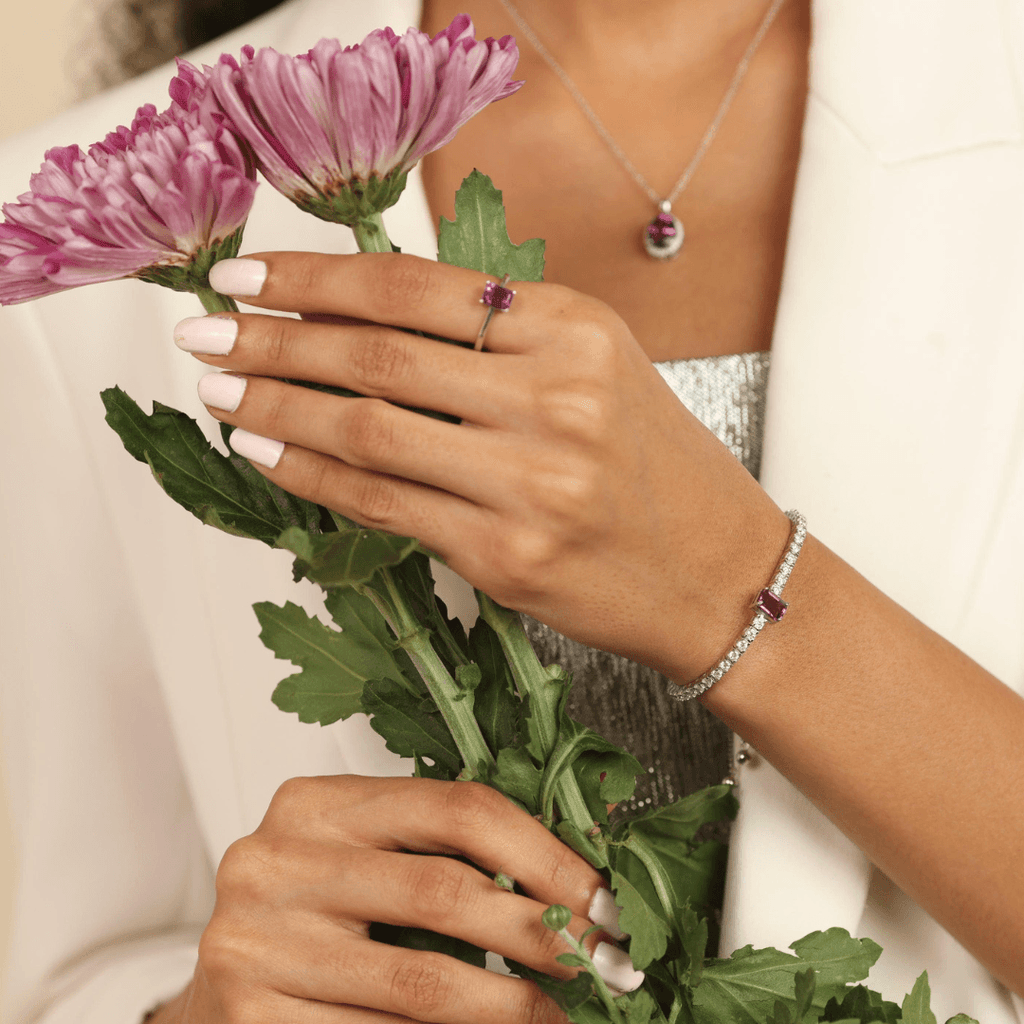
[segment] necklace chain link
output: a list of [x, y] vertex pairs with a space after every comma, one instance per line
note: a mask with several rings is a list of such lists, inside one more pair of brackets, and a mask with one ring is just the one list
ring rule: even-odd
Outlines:
[[667, 197], [662, 198], [651, 186], [610, 133], [572, 80], [509, 0], [498, 0], [537, 52], [562, 83], [604, 142], [654, 204], [666, 212], [687, 186], [713, 141], [739, 89], [755, 53], [785, 0], [773, 1], [739, 63], [713, 119], [703, 136], [696, 151]]

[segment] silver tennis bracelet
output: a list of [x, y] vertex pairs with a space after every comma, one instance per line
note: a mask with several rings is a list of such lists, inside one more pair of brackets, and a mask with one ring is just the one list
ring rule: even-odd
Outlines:
[[671, 684], [667, 690], [673, 699], [683, 702], [699, 697], [726, 674], [745, 652], [767, 623], [781, 621], [789, 605], [780, 598], [806, 537], [806, 519], [798, 510], [790, 510], [785, 513], [794, 525], [789, 545], [770, 584], [759, 592], [754, 601], [754, 606], [757, 610], [751, 622], [733, 646], [715, 666], [688, 685], [682, 686]]

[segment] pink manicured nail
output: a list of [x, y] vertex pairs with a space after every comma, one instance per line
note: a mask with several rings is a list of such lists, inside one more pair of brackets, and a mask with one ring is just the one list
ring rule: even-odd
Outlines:
[[645, 979], [645, 973], [634, 969], [627, 952], [604, 942], [598, 944], [592, 956], [592, 960], [600, 975], [610, 987], [621, 992], [630, 992], [639, 987]]
[[201, 378], [197, 388], [200, 399], [205, 405], [228, 412], [235, 412], [245, 392], [247, 381], [243, 378], [227, 373], [216, 372], [208, 374]]
[[264, 467], [272, 469], [277, 465], [284, 448], [284, 443], [280, 441], [271, 439], [254, 434], [239, 428], [230, 435], [230, 444], [233, 450], [243, 457], [258, 463]]
[[237, 321], [226, 317], [210, 316], [208, 317], [189, 317], [176, 324], [173, 335], [175, 344], [184, 351], [199, 354], [222, 355], [228, 354], [234, 345], [238, 331]]
[[616, 906], [612, 892], [604, 888], [599, 888], [595, 894], [588, 910], [588, 918], [595, 924], [600, 926], [617, 941], [625, 938], [627, 934], [620, 929], [619, 924], [620, 908]]
[[209, 275], [210, 286], [220, 294], [247, 297], [258, 296], [267, 277], [267, 265], [261, 261], [243, 258], [234, 258], [218, 261], [211, 269]]

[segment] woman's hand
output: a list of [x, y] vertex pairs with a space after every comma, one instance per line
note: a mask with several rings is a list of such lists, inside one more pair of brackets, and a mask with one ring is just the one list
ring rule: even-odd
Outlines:
[[[575, 914], [568, 930], [578, 938], [591, 924], [588, 913], [607, 918], [614, 906], [598, 872], [495, 790], [475, 783], [449, 783], [432, 780], [343, 776], [291, 779], [278, 790], [259, 829], [230, 846], [218, 870], [216, 907], [202, 938], [193, 983], [155, 1019], [182, 1024], [327, 1024], [396, 1024], [410, 1020], [462, 1024], [556, 1024], [566, 1017], [533, 983], [479, 969], [445, 955], [384, 945], [370, 939], [370, 922], [418, 927], [453, 935], [557, 977], [570, 978], [577, 972], [556, 962], [565, 942], [541, 923], [541, 915], [552, 902], [567, 905]], [[607, 943], [594, 960], [614, 988], [633, 989], [643, 980], [622, 951]], [[500, 871], [516, 879], [529, 896], [515, 895], [497, 886], [492, 877]], [[597, 932], [584, 941], [592, 955], [601, 938]], [[464, 856], [482, 869], [443, 856]]]
[[[240, 376], [204, 380], [199, 392], [215, 417], [282, 444], [231, 442], [264, 463], [260, 470], [285, 489], [334, 509], [362, 524], [418, 538], [467, 580], [507, 606], [527, 612], [578, 640], [678, 673], [698, 674], [716, 660], [749, 618], [749, 598], [765, 584], [785, 547], [790, 523], [730, 453], [684, 409], [615, 312], [597, 300], [555, 285], [520, 283], [510, 312], [492, 316], [483, 353], [411, 335], [395, 328], [413, 328], [467, 342], [474, 342], [486, 309], [479, 302], [486, 275], [399, 254], [332, 256], [304, 253], [270, 253], [216, 265], [211, 283], [259, 306], [319, 316], [315, 321], [229, 313], [238, 333], [227, 355], [201, 357]], [[183, 348], [207, 348], [212, 318], [195, 318], [180, 325], [175, 335]], [[351, 388], [367, 398], [339, 398], [272, 379], [295, 378]], [[460, 424], [440, 422], [401, 407], [428, 407], [462, 419]], [[223, 338], [234, 328], [218, 316], [211, 325]]]

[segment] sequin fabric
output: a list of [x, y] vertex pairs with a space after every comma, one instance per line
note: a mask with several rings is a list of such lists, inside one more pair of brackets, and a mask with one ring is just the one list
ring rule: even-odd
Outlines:
[[[706, 786], [720, 783], [729, 772], [731, 760], [731, 731], [697, 701], [677, 702], [666, 695], [668, 680], [658, 672], [613, 654], [589, 648], [524, 615], [524, 627], [543, 664], [559, 663], [572, 673], [573, 683], [566, 708], [571, 716], [635, 755], [647, 770], [638, 780], [633, 800], [617, 809], [616, 818], [630, 818], [650, 807], [664, 805]], [[731, 355], [654, 363], [656, 368], [687, 408], [735, 454], [756, 479], [760, 469], [765, 399], [770, 358], [768, 352]], [[726, 839], [727, 828], [716, 828], [714, 838]]]

